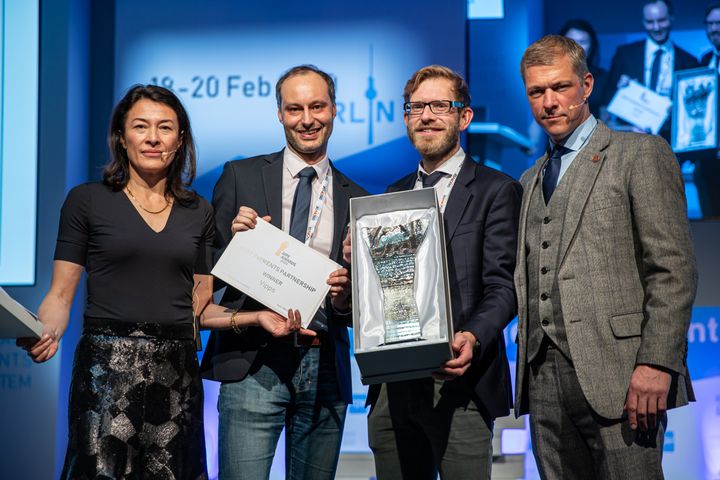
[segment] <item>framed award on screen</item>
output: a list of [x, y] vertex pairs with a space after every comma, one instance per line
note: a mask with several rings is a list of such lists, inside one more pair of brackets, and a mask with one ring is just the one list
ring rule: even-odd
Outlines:
[[674, 100], [673, 105], [671, 143], [673, 151], [680, 153], [717, 148], [718, 119], [717, 106], [718, 85], [716, 69], [706, 67], [675, 72], [673, 96]]

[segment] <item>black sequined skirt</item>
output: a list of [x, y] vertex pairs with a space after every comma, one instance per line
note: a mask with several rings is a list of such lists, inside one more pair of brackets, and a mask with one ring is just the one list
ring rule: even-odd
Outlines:
[[194, 343], [192, 339], [192, 327], [142, 324], [103, 325], [87, 321], [75, 353], [69, 404], [69, 442], [61, 479], [207, 479], [203, 423], [203, 393]]

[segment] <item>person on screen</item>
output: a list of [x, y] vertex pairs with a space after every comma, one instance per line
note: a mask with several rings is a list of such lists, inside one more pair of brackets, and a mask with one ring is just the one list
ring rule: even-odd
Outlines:
[[[330, 297], [313, 319], [309, 327], [318, 332], [316, 337], [285, 336], [273, 339], [257, 327], [235, 332], [212, 332], [202, 364], [203, 377], [222, 382], [219, 397], [219, 475], [221, 479], [268, 479], [280, 433], [285, 428], [286, 471], [288, 478], [321, 480], [335, 478], [347, 405], [352, 402], [348, 328], [353, 322], [349, 302], [349, 272], [342, 267], [329, 276]], [[300, 65], [287, 70], [276, 83], [277, 116], [285, 132], [286, 147], [279, 152], [226, 163], [213, 195], [216, 228], [215, 247], [220, 255], [234, 234], [254, 228], [258, 215], [331, 259], [341, 262], [341, 245], [349, 219], [349, 198], [368, 194], [337, 170], [328, 157], [327, 150], [336, 113], [334, 80], [327, 73], [311, 65]], [[254, 310], [264, 308], [235, 288], [228, 287], [220, 303], [229, 307]]]
[[[603, 91], [608, 72], [599, 65], [599, 43], [596, 32], [590, 23], [585, 20], [579, 19], [571, 19], [566, 22], [558, 33], [575, 41], [584, 49], [586, 56], [589, 69], [595, 80], [595, 89], [598, 91]], [[600, 116], [602, 103], [599, 95], [589, 98], [589, 104], [591, 113], [596, 116]]]
[[[516, 314], [516, 303], [512, 281], [522, 189], [518, 183], [503, 173], [476, 163], [460, 146], [460, 134], [468, 128], [473, 116], [468, 86], [458, 73], [444, 66], [432, 65], [420, 69], [411, 76], [404, 88], [404, 118], [409, 139], [421, 157], [417, 170], [388, 187], [388, 192], [434, 187], [443, 216], [454, 335], [452, 348], [456, 356], [439, 366], [433, 377], [371, 385], [366, 402], [371, 408], [368, 418], [368, 434], [378, 480], [411, 479], [442, 479], [491, 478], [493, 425], [495, 418], [508, 415], [511, 404], [511, 382], [503, 331]], [[345, 259], [350, 260], [352, 247], [349, 238], [344, 243]]]
[[202, 411], [203, 395], [196, 354], [197, 315], [205, 326], [228, 329], [259, 325], [278, 336], [298, 330], [299, 320], [292, 310], [286, 318], [271, 312], [240, 312], [210, 303], [213, 285], [210, 273], [214, 225], [211, 205], [189, 188], [195, 175], [196, 153], [188, 116], [179, 99], [170, 91], [159, 86], [137, 85], [131, 88], [114, 108], [108, 135], [112, 159], [104, 169], [102, 182], [87, 183], [71, 189], [62, 208], [50, 290], [39, 307], [38, 316], [45, 330], [40, 339], [18, 339], [35, 362], [45, 362], [54, 356], [68, 324], [72, 300], [84, 270], [87, 274], [87, 300], [82, 333], [75, 354], [69, 402], [69, 437], [62, 478], [162, 478], [207, 479]]
[[[703, 218], [720, 218], [720, 129], [718, 129], [718, 148], [700, 153], [695, 160], [694, 182], [697, 188]], [[705, 15], [705, 23], [707, 36], [712, 45], [712, 49], [703, 55], [700, 61], [701, 65], [714, 68], [716, 72], [720, 72], [720, 26], [720, 3], [713, 3], [706, 8]], [[715, 107], [720, 113], [720, 101], [716, 91], [715, 97], [718, 102]]]
[[549, 35], [530, 45], [522, 57], [520, 69], [532, 115], [550, 138], [549, 150], [521, 177], [524, 193], [520, 221], [515, 284], [518, 302], [518, 340], [515, 407], [516, 416], [529, 413], [533, 452], [542, 478], [585, 479], [663, 478], [661, 464], [667, 409], [686, 405], [694, 396], [687, 367], [687, 335], [696, 288], [697, 275], [687, 216], [683, 183], [679, 166], [666, 142], [657, 136], [612, 131], [589, 112], [588, 101], [595, 84], [586, 64], [584, 51], [576, 42], [559, 35]]
[[[614, 55], [603, 91], [596, 90], [596, 94], [602, 95], [602, 103], [608, 106], [618, 89], [628, 86], [629, 80], [634, 80], [662, 96], [671, 97], [675, 71], [699, 67], [695, 57], [679, 47], [670, 39], [673, 20], [673, 7], [670, 0], [646, 0], [643, 4], [642, 12], [643, 16], [642, 22], [647, 35], [645, 39], [618, 47]], [[658, 134], [670, 142], [671, 126], [671, 119], [669, 115]], [[628, 129], [627, 124], [617, 120], [616, 127]]]

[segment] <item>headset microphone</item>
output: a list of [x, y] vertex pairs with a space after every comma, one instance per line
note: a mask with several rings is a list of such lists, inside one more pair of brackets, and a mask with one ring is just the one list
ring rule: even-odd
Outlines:
[[162, 152], [161, 155], [161, 160], [164, 162], [168, 160], [170, 156], [176, 153], [178, 149], [177, 148], [166, 152]]
[[568, 106], [567, 110], [574, 110], [581, 107], [587, 102], [587, 98], [583, 98], [583, 100], [581, 103]]

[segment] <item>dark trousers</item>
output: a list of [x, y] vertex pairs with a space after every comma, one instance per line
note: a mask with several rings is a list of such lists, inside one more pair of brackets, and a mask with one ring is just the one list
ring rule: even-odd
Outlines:
[[388, 383], [382, 385], [381, 392], [368, 417], [369, 444], [374, 454], [377, 480], [411, 480], [437, 479], [438, 472], [443, 479], [489, 479], [492, 463], [492, 419], [484, 418], [467, 395], [452, 391], [451, 382], [443, 382], [430, 379]]
[[530, 365], [529, 390], [529, 408], [533, 452], [542, 479], [582, 479], [586, 480], [627, 479], [664, 479], [661, 464], [666, 419], [654, 432], [632, 431], [626, 418], [614, 420], [602, 418], [593, 411], [585, 398], [572, 365], [562, 353], [545, 340], [540, 352]]

